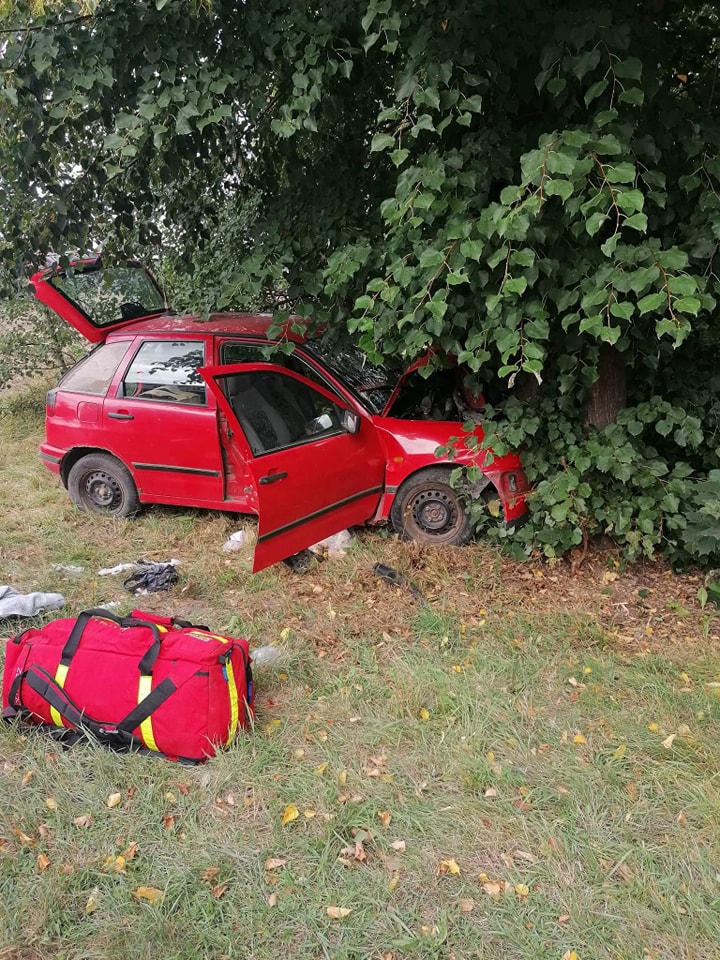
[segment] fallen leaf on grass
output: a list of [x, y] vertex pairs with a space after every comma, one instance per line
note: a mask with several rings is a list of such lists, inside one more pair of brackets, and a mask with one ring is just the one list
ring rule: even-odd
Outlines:
[[671, 749], [676, 738], [677, 738], [677, 734], [670, 734], [666, 739], [662, 741], [662, 746], [666, 749]]
[[117, 806], [121, 803], [122, 799], [122, 794], [119, 792], [114, 792], [108, 796], [106, 803], [107, 807], [111, 809]]
[[188, 783], [182, 782], [176, 782], [176, 786], [179, 791], [183, 796], [187, 796], [189, 794], [190, 786]]
[[48, 797], [45, 801], [46, 806], [49, 810], [54, 811], [58, 809], [58, 804], [56, 800], [52, 797]]
[[336, 906], [328, 906], [326, 910], [328, 917], [335, 920], [342, 920], [348, 917], [352, 911], [352, 908], [347, 908]]
[[30, 781], [34, 775], [32, 769], [25, 772], [22, 778], [22, 786], [26, 786]]
[[93, 822], [91, 816], [87, 814], [83, 814], [74, 819], [73, 824], [78, 828], [89, 828]]
[[12, 833], [17, 837], [21, 844], [29, 846], [35, 846], [37, 843], [37, 841], [23, 832], [21, 829], [13, 828]]
[[347, 775], [347, 771], [343, 770], [338, 774], [337, 779], [338, 784], [342, 786], [346, 785]]
[[276, 858], [267, 858], [265, 862], [265, 870], [270, 871], [282, 868], [286, 865], [287, 861], [286, 859]]
[[220, 871], [220, 867], [208, 867], [202, 872], [201, 879], [206, 882], [211, 882], [218, 875]]
[[272, 908], [276, 906], [278, 901], [278, 897], [276, 893], [272, 892], [267, 899], [268, 906]]
[[99, 902], [99, 888], [95, 886], [88, 899], [84, 911], [84, 915], [88, 915], [96, 910]]
[[392, 819], [392, 815], [389, 811], [385, 810], [377, 811], [377, 817], [385, 827], [389, 826]]
[[391, 843], [391, 847], [395, 850], [403, 853], [406, 849], [406, 841], [402, 840], [397, 840]]
[[579, 960], [577, 953], [573, 950], [569, 950], [563, 955], [562, 960]]
[[430, 716], [429, 711], [425, 708], [421, 708], [418, 715], [421, 720], [425, 722], [429, 720]]
[[529, 888], [526, 884], [522, 883], [517, 883], [514, 888], [516, 893], [519, 897], [524, 898], [528, 897], [530, 892]]
[[122, 852], [121, 856], [126, 860], [130, 860], [134, 858], [137, 854], [139, 850], [139, 846], [135, 841], [129, 845], [127, 849]]
[[145, 900], [150, 903], [154, 904], [161, 900], [163, 895], [162, 891], [154, 887], [140, 886], [133, 893], [134, 897], [139, 900]]
[[281, 823], [283, 826], [287, 825], [295, 820], [299, 818], [299, 809], [293, 804], [289, 804], [285, 809], [282, 815]]
[[587, 743], [586, 738], [581, 734], [576, 734], [573, 738], [573, 743], [579, 745], [583, 745]]
[[169, 830], [174, 828], [176, 819], [174, 815], [165, 815], [162, 819], [162, 829]]
[[558, 917], [557, 922], [560, 924], [566, 924], [568, 923], [570, 919], [570, 915], [568, 914], [563, 914]]
[[229, 886], [226, 882], [225, 884], [219, 885], [212, 888], [211, 893], [212, 897], [216, 899], [221, 899], [227, 891]]
[[484, 797], [489, 798], [497, 797], [498, 793], [497, 788], [490, 788], [486, 789], [484, 793]]
[[436, 874], [441, 875], [448, 874], [456, 876], [460, 874], [460, 867], [454, 859], [447, 859], [441, 861], [436, 869]]
[[504, 881], [496, 882], [498, 881], [489, 881], [483, 884], [483, 888], [488, 895], [493, 898], [498, 897], [505, 887]]
[[106, 859], [102, 869], [107, 871], [111, 871], [115, 873], [124, 874], [126, 873], [126, 859], [123, 855], [115, 856], [110, 855]]
[[388, 890], [392, 892], [396, 889], [399, 883], [400, 877], [400, 873], [396, 871], [388, 883]]
[[40, 853], [37, 858], [37, 862], [39, 871], [43, 872], [50, 866], [51, 862], [48, 856], [44, 853]]
[[305, 818], [307, 819], [311, 819], [315, 817], [317, 815], [315, 810], [308, 808], [306, 808], [303, 812]]
[[473, 911], [475, 904], [474, 900], [470, 898], [466, 899], [461, 899], [459, 902], [460, 911], [463, 913], [470, 913]]
[[314, 774], [322, 776], [327, 769], [328, 765], [327, 761], [320, 763], [314, 770]]

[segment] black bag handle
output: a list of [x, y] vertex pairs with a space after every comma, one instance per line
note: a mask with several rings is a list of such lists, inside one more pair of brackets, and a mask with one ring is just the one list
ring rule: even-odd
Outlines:
[[61, 664], [68, 666], [77, 651], [83, 633], [87, 625], [92, 618], [98, 618], [112, 621], [122, 627], [142, 626], [150, 629], [153, 635], [153, 643], [148, 649], [138, 665], [140, 673], [144, 675], [150, 675], [159, 655], [161, 646], [161, 635], [158, 625], [148, 620], [142, 620], [131, 617], [120, 617], [102, 608], [94, 608], [79, 614], [61, 654]]

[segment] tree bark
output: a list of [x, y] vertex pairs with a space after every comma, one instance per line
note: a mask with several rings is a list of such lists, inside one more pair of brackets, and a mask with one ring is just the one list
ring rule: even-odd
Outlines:
[[602, 430], [615, 420], [619, 411], [626, 406], [627, 393], [626, 368], [621, 354], [612, 346], [603, 343], [600, 351], [599, 376], [593, 387], [585, 416], [585, 426]]

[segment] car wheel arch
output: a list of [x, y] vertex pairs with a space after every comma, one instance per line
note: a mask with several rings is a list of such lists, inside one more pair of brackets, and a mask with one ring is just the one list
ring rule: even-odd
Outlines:
[[95, 454], [108, 456], [112, 457], [124, 466], [128, 471], [132, 473], [129, 465], [127, 464], [113, 452], [105, 448], [94, 446], [78, 446], [70, 449], [64, 456], [60, 464], [60, 476], [63, 484], [67, 490], [69, 474], [75, 464], [80, 460], [86, 456]]

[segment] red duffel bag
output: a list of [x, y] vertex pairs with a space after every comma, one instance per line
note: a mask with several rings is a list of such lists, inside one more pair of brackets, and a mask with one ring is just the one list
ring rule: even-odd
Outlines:
[[2, 695], [3, 715], [7, 719], [19, 715], [31, 722], [65, 729], [70, 739], [85, 734], [112, 748], [144, 750], [176, 760], [199, 762], [214, 755], [219, 747], [233, 743], [239, 728], [250, 725], [254, 697], [248, 641], [221, 636], [187, 622], [136, 611], [122, 619], [103, 609], [82, 612], [76, 619], [59, 619], [38, 629], [33, 628], [6, 642]]

